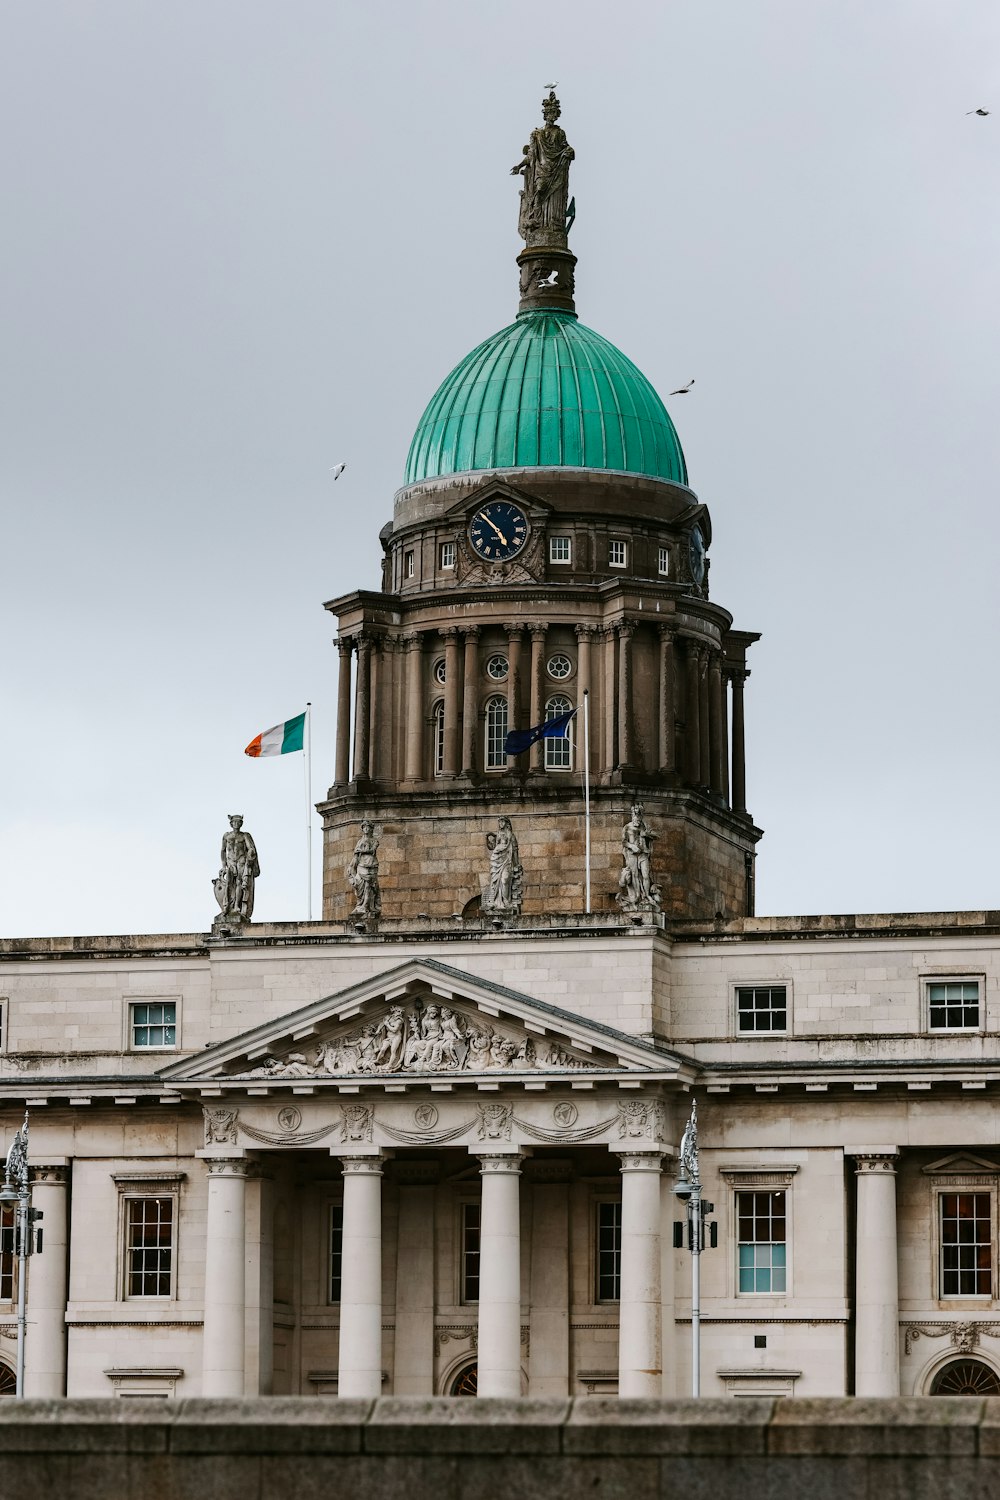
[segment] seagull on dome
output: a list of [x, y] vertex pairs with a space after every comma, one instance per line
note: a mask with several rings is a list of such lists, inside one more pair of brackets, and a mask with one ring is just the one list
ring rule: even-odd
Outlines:
[[543, 86], [551, 91], [558, 87], [558, 82], [544, 84], [546, 85]]
[[967, 116], [974, 115], [981, 117], [985, 117], [989, 116], [991, 112], [987, 109], [981, 107], [965, 113]]
[[341, 462], [331, 467], [330, 472], [332, 473], [334, 482], [337, 480], [344, 471], [346, 467], [346, 462]]
[[668, 393], [671, 395], [685, 394], [689, 392], [695, 383], [695, 379], [693, 377], [687, 384]]

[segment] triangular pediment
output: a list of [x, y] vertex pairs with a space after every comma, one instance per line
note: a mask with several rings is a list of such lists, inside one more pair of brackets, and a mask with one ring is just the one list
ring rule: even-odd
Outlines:
[[461, 519], [491, 499], [509, 500], [518, 504], [532, 520], [543, 521], [553, 510], [552, 505], [526, 493], [502, 479], [491, 477], [468, 491], [445, 511], [445, 516], [450, 519]]
[[923, 1175], [952, 1178], [961, 1177], [979, 1178], [1000, 1175], [1000, 1163], [967, 1151], [961, 1151], [944, 1156], [922, 1167]]
[[216, 1080], [336, 1082], [361, 1078], [417, 1079], [589, 1075], [636, 1073], [673, 1077], [683, 1060], [596, 1022], [586, 1021], [531, 997], [431, 960], [415, 960], [316, 1002], [161, 1070], [160, 1078], [198, 1082]]

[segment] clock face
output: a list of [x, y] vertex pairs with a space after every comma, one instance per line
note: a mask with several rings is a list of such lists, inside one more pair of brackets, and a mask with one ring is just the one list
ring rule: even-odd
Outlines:
[[471, 545], [477, 555], [490, 562], [506, 561], [520, 552], [526, 543], [529, 529], [527, 518], [518, 505], [504, 500], [493, 500], [487, 502], [474, 513], [470, 522], [468, 534]]
[[704, 581], [706, 548], [702, 531], [698, 526], [694, 526], [689, 535], [689, 559], [691, 575], [695, 583], [699, 585]]

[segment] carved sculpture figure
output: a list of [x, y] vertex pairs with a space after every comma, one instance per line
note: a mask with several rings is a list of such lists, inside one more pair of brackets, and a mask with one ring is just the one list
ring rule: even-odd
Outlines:
[[516, 916], [520, 914], [523, 897], [523, 870], [519, 858], [518, 844], [509, 817], [499, 817], [497, 832], [488, 834], [486, 840], [490, 858], [488, 885], [482, 901], [482, 912], [487, 914]]
[[225, 1108], [211, 1109], [204, 1109], [205, 1146], [228, 1144], [235, 1144], [237, 1140], [237, 1128], [238, 1110]]
[[660, 909], [661, 890], [653, 881], [651, 869], [652, 842], [657, 836], [649, 828], [644, 818], [641, 804], [632, 804], [629, 822], [624, 826], [621, 837], [623, 866], [619, 879], [618, 903], [625, 912]]
[[524, 183], [520, 196], [519, 232], [527, 245], [565, 243], [570, 165], [575, 155], [561, 127], [556, 123], [561, 113], [559, 102], [552, 90], [542, 104], [544, 125], [532, 131], [529, 141], [523, 148], [523, 159], [511, 169], [511, 175], [522, 175]]
[[377, 853], [382, 828], [365, 819], [361, 825], [361, 836], [355, 846], [351, 860], [347, 866], [346, 877], [355, 894], [357, 903], [352, 915], [368, 918], [378, 917], [381, 913], [381, 900], [379, 884], [379, 867]]
[[221, 911], [217, 923], [236, 924], [250, 921], [253, 910], [256, 878], [261, 874], [253, 837], [242, 829], [243, 815], [229, 815], [230, 828], [222, 838], [220, 871], [213, 883], [214, 894]]
[[685, 1127], [680, 1147], [680, 1163], [682, 1176], [691, 1183], [700, 1183], [698, 1152], [696, 1100], [692, 1104], [691, 1115]]
[[26, 1112], [23, 1124], [18, 1130], [8, 1151], [5, 1163], [4, 1182], [19, 1187], [26, 1186], [28, 1181], [27, 1155], [28, 1151], [28, 1118]]
[[591, 1068], [595, 1065], [575, 1057], [554, 1041], [545, 1046], [541, 1061], [532, 1036], [512, 1036], [477, 1016], [473, 1019], [454, 1007], [417, 1001], [412, 1006], [392, 1005], [382, 1017], [366, 1022], [354, 1031], [319, 1044], [310, 1060], [301, 1052], [290, 1053], [285, 1060], [269, 1056], [262, 1064], [242, 1076], [254, 1078], [315, 1078], [324, 1076], [448, 1073], [519, 1072], [541, 1067], [575, 1070]]

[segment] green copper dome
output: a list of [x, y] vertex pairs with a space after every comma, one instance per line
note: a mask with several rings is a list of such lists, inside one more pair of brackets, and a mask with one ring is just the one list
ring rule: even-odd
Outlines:
[[408, 455], [405, 483], [412, 484], [453, 473], [523, 467], [575, 467], [630, 472], [686, 485], [687, 469], [677, 433], [656, 391], [637, 367], [606, 339], [578, 322], [573, 312], [534, 308], [478, 346], [450, 373], [431, 400], [417, 428]]

